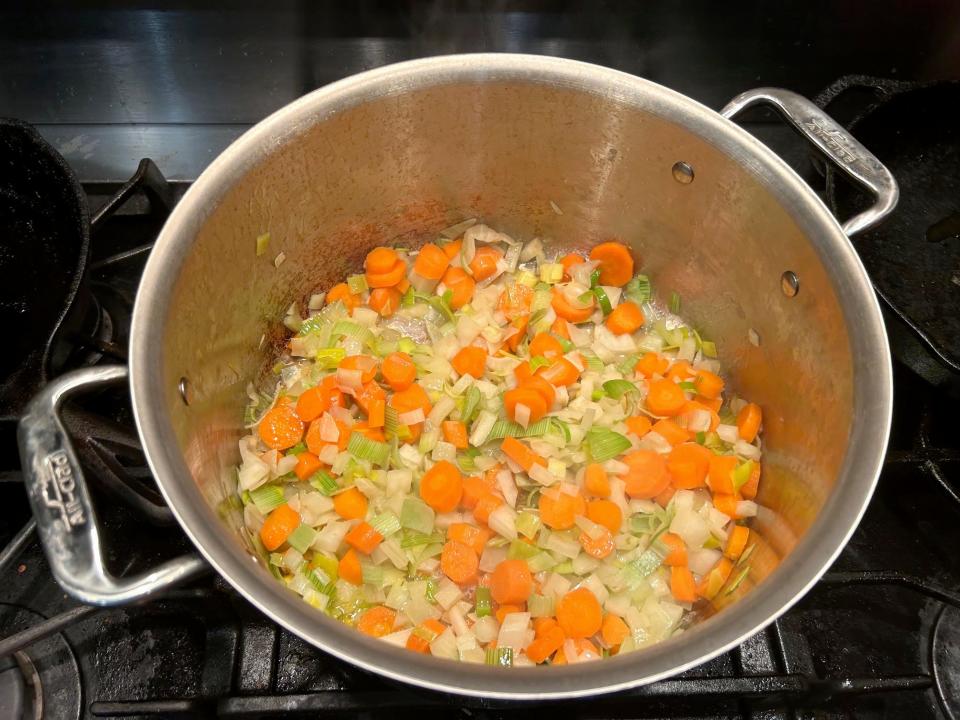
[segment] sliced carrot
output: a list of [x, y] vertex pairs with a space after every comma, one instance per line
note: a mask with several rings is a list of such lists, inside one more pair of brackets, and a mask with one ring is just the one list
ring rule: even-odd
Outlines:
[[498, 607], [495, 614], [498, 623], [502, 625], [507, 615], [523, 611], [523, 605], [519, 604], [503, 604]]
[[737, 418], [737, 424], [740, 437], [747, 442], [753, 442], [759, 430], [762, 419], [762, 413], [760, 407], [753, 403], [748, 403], [739, 412]]
[[517, 352], [520, 344], [525, 336], [529, 321], [529, 314], [524, 313], [519, 315], [514, 316], [510, 322], [510, 326], [515, 332], [507, 338], [506, 345], [511, 352]]
[[633, 276], [634, 263], [631, 251], [624, 244], [617, 242], [606, 242], [594, 247], [590, 253], [590, 259], [599, 262], [600, 278], [600, 283], [604, 285], [621, 287], [627, 284]]
[[534, 376], [529, 361], [523, 361], [514, 368], [514, 375], [519, 385]]
[[606, 324], [610, 331], [618, 335], [632, 333], [644, 325], [645, 319], [643, 312], [637, 304], [630, 301], [623, 301], [607, 316]]
[[482, 378], [485, 372], [488, 353], [486, 349], [475, 346], [466, 346], [457, 352], [451, 361], [452, 366], [461, 376], [468, 374], [478, 379]]
[[564, 355], [563, 347], [557, 339], [550, 334], [545, 332], [540, 332], [534, 336], [529, 345], [529, 352], [531, 357], [541, 356], [548, 359], [554, 359]]
[[443, 245], [441, 248], [451, 261], [460, 253], [462, 246], [462, 238], [458, 238]]
[[509, 458], [515, 462], [528, 473], [534, 464], [547, 465], [546, 460], [531, 450], [524, 444], [515, 438], [511, 437], [506, 437], [501, 444], [501, 449]]
[[[319, 456], [325, 447], [335, 443], [330, 443], [322, 440], [321, 435], [321, 420], [317, 419], [310, 424], [304, 439], [309, 451]], [[345, 450], [348, 443], [350, 434], [352, 429], [341, 421], [337, 420], [335, 421], [339, 434], [336, 444], [339, 450]]]
[[687, 547], [681, 536], [668, 532], [662, 535], [660, 539], [663, 544], [667, 547], [668, 553], [662, 562], [669, 566], [687, 566], [688, 562], [688, 556]]
[[502, 252], [491, 246], [481, 246], [476, 249], [474, 257], [469, 264], [470, 269], [473, 274], [474, 279], [478, 282], [482, 281], [494, 275], [497, 270], [497, 264], [503, 256]]
[[473, 509], [481, 498], [487, 495], [493, 494], [495, 484], [487, 481], [483, 476], [469, 476], [462, 479], [462, 494], [461, 503], [463, 507], [469, 510]]
[[689, 361], [683, 360], [678, 360], [671, 364], [665, 375], [666, 378], [674, 382], [681, 381], [687, 381], [694, 377], [694, 371]]
[[348, 310], [352, 310], [360, 305], [360, 296], [351, 293], [346, 283], [339, 283], [331, 288], [327, 293], [326, 298], [326, 304], [331, 304], [337, 301], [341, 301]]
[[713, 600], [727, 581], [734, 567], [732, 562], [727, 557], [721, 557], [719, 561], [706, 575], [702, 577], [700, 583], [697, 587], [697, 593], [709, 600]]
[[724, 388], [725, 384], [722, 378], [713, 372], [701, 369], [696, 371], [694, 382], [697, 388], [697, 392], [701, 395], [709, 399], [714, 399], [720, 396]]
[[735, 562], [741, 555], [745, 549], [749, 539], [750, 531], [746, 526], [740, 525], [734, 525], [729, 534], [725, 548], [724, 555]]
[[628, 431], [642, 438], [645, 435], [652, 429], [652, 421], [646, 415], [639, 415], [626, 418], [625, 421]]
[[278, 404], [266, 413], [259, 424], [258, 432], [261, 439], [270, 449], [284, 450], [294, 446], [302, 439], [304, 431], [304, 424], [292, 406], [285, 404]]
[[407, 273], [407, 264], [402, 260], [398, 258], [392, 267], [382, 272], [373, 272], [367, 271], [367, 285], [372, 288], [385, 287], [398, 287], [403, 281]]
[[308, 451], [297, 455], [298, 461], [293, 471], [301, 481], [306, 481], [324, 465], [315, 454]]
[[465, 424], [461, 421], [452, 420], [442, 421], [442, 432], [445, 440], [453, 445], [456, 449], [466, 449], [468, 446], [468, 433]]
[[545, 631], [542, 635], [538, 635], [534, 641], [528, 645], [524, 652], [531, 661], [537, 664], [544, 662], [548, 657], [559, 650], [564, 644], [566, 637], [562, 629], [554, 622], [554, 626]]
[[397, 252], [391, 248], [381, 246], [373, 249], [366, 257], [364, 264], [365, 270], [372, 273], [386, 273], [393, 269], [396, 263], [400, 259]]
[[652, 352], [646, 352], [637, 363], [635, 367], [635, 372], [639, 373], [648, 378], [658, 375], [663, 375], [669, 366], [669, 361], [659, 354]]
[[437, 245], [430, 243], [426, 243], [420, 250], [414, 262], [413, 271], [422, 277], [431, 280], [440, 280], [445, 272], [450, 262], [450, 258]]
[[548, 632], [554, 628], [559, 627], [558, 623], [554, 617], [540, 617], [536, 618], [533, 618], [532, 623], [536, 638], [543, 637]]
[[730, 455], [712, 455], [709, 462], [708, 479], [708, 483], [712, 492], [723, 494], [733, 494], [735, 491], [732, 474], [738, 463], [737, 457]]
[[472, 547], [450, 539], [443, 547], [440, 562], [441, 571], [451, 580], [461, 585], [475, 581], [479, 563], [478, 555]]
[[602, 624], [602, 610], [596, 597], [589, 589], [580, 587], [564, 595], [557, 604], [557, 610], [556, 614], [559, 625], [568, 638], [588, 638], [600, 631]]
[[675, 446], [671, 451], [667, 459], [667, 468], [670, 474], [674, 487], [681, 489], [693, 489], [704, 486], [713, 453], [706, 448], [696, 443], [686, 442]]
[[602, 623], [601, 632], [603, 638], [609, 647], [614, 648], [620, 645], [630, 634], [630, 630], [626, 623], [619, 617], [611, 613], [607, 613]]
[[720, 410], [723, 404], [723, 398], [719, 397], [711, 399], [698, 394], [694, 400], [701, 405], [708, 409], [713, 413], [719, 413]]
[[[425, 417], [429, 414], [432, 407], [428, 395], [423, 387], [417, 383], [414, 383], [407, 388], [396, 392], [390, 397], [388, 404], [401, 414], [418, 409], [422, 410]], [[419, 437], [423, 423], [416, 423], [408, 426], [411, 433], [411, 442]]]
[[574, 526], [576, 515], [585, 515], [586, 503], [581, 495], [571, 495], [555, 487], [544, 489], [539, 498], [540, 517], [543, 523], [554, 530], [565, 530]]
[[491, 575], [490, 584], [491, 597], [499, 604], [519, 604], [526, 603], [533, 589], [533, 580], [531, 572], [526, 562], [521, 559], [509, 559], [500, 562], [496, 567]]
[[333, 496], [334, 510], [343, 518], [349, 520], [365, 518], [368, 508], [368, 499], [355, 487], [351, 487]]
[[388, 607], [378, 605], [367, 609], [360, 617], [357, 624], [357, 629], [361, 632], [372, 637], [381, 637], [392, 632], [396, 621], [396, 613]]
[[738, 497], [733, 494], [714, 493], [712, 498], [715, 509], [733, 519], [739, 519], [737, 511]]
[[543, 378], [540, 374], [534, 374], [529, 379], [522, 383], [523, 387], [531, 389], [541, 395], [546, 403], [548, 409], [552, 406], [556, 398], [556, 391], [554, 386]]
[[648, 499], [656, 496], [669, 486], [671, 478], [664, 457], [650, 450], [636, 450], [625, 455], [622, 460], [628, 467], [628, 471], [624, 476], [627, 494], [634, 498]]
[[383, 536], [367, 523], [362, 521], [350, 530], [345, 537], [345, 541], [359, 552], [368, 555], [384, 540]]
[[412, 358], [405, 352], [393, 352], [382, 360], [380, 371], [384, 379], [394, 390], [399, 391], [405, 390], [411, 386], [417, 377], [417, 370]]
[[615, 550], [615, 545], [612, 533], [606, 528], [601, 526], [599, 533], [594, 537], [584, 531], [580, 532], [578, 540], [586, 553], [590, 556], [597, 559], [602, 559], [608, 557]]
[[[705, 403], [699, 400], [689, 400], [684, 405], [678, 416], [680, 419], [684, 420], [689, 424], [693, 416], [693, 413], [697, 411], [704, 411], [710, 414], [710, 422], [709, 431], [715, 431], [720, 422], [718, 413]], [[706, 403], [712, 402], [707, 399]]]
[[662, 419], [653, 424], [652, 431], [658, 433], [672, 445], [678, 445], [687, 441], [690, 439], [690, 434], [686, 429], [681, 427], [675, 422], [669, 419]]
[[623, 520], [623, 516], [620, 507], [615, 503], [608, 500], [601, 499], [587, 502], [586, 517], [592, 521], [605, 527], [612, 533], [619, 533]]
[[740, 494], [746, 499], [751, 500], [755, 498], [756, 496], [761, 475], [761, 464], [758, 462], [754, 462], [753, 469], [748, 480], [740, 489]]
[[551, 306], [559, 317], [575, 324], [585, 322], [592, 316], [595, 305], [595, 301], [592, 294], [588, 305], [575, 305], [569, 301], [565, 295], [556, 285], [552, 290], [551, 302]]
[[541, 394], [534, 389], [525, 386], [521, 386], [504, 392], [503, 399], [504, 408], [508, 417], [512, 420], [517, 421], [516, 407], [521, 404], [529, 410], [529, 422], [535, 422], [544, 416], [548, 410], [547, 403]]
[[457, 466], [447, 460], [440, 460], [421, 477], [419, 488], [420, 497], [435, 510], [442, 513], [451, 512], [456, 508], [462, 496], [462, 476]]
[[274, 509], [268, 514], [260, 531], [260, 538], [265, 548], [270, 551], [276, 550], [286, 541], [289, 536], [300, 524], [301, 516], [286, 503]]
[[416, 631], [410, 634], [405, 645], [407, 649], [424, 654], [429, 653], [430, 647], [430, 643], [437, 637], [444, 632], [446, 627], [439, 621], [433, 618], [428, 618], [418, 627]]
[[650, 382], [646, 402], [647, 407], [654, 415], [669, 416], [674, 416], [680, 413], [687, 399], [683, 391], [676, 383], [667, 379], [659, 379]]
[[352, 584], [357, 585], [362, 585], [362, 568], [360, 562], [359, 557], [353, 548], [350, 548], [339, 561], [338, 570], [339, 577]]
[[554, 386], [568, 386], [576, 382], [579, 378], [580, 372], [574, 364], [565, 358], [560, 358], [548, 367], [538, 369], [535, 374], [539, 375]]
[[376, 288], [371, 291], [368, 301], [369, 307], [374, 310], [382, 317], [389, 317], [393, 315], [400, 306], [401, 294], [397, 289], [392, 288]]
[[307, 422], [314, 420], [333, 406], [344, 406], [343, 394], [338, 387], [335, 375], [328, 375], [321, 383], [304, 391], [297, 400], [296, 407], [296, 413], [302, 421]]
[[445, 273], [442, 280], [443, 284], [452, 294], [450, 301], [450, 306], [454, 311], [459, 310], [470, 302], [475, 292], [476, 282], [461, 267], [449, 267]]
[[375, 382], [368, 382], [359, 390], [355, 394], [355, 399], [357, 403], [367, 415], [367, 426], [372, 429], [384, 427], [385, 421], [386, 392]]
[[377, 362], [376, 358], [366, 355], [352, 355], [346, 357], [339, 362], [338, 369], [353, 370], [361, 370], [361, 382], [365, 384], [373, 381], [377, 373]]
[[686, 566], [673, 566], [671, 569], [670, 589], [673, 596], [678, 602], [691, 603], [695, 602], [698, 596], [695, 583], [691, 572]]
[[584, 474], [584, 484], [588, 493], [604, 498], [609, 497], [611, 489], [607, 474], [602, 464], [596, 463], [591, 463], [586, 466]]
[[569, 253], [560, 259], [560, 263], [563, 267], [564, 277], [569, 280], [570, 278], [570, 270], [573, 266], [584, 262], [585, 261], [582, 255], [575, 253]]
[[677, 490], [673, 485], [669, 485], [662, 491], [655, 496], [652, 500], [665, 509], [675, 494], [676, 494]]
[[499, 507], [504, 504], [504, 500], [490, 491], [479, 498], [473, 508], [473, 516], [480, 522], [487, 523], [491, 513]]
[[530, 287], [521, 283], [516, 282], [507, 286], [501, 294], [498, 303], [498, 309], [508, 317], [512, 317], [515, 315], [528, 312], [532, 303], [534, 292]]
[[466, 523], [453, 523], [447, 530], [447, 539], [451, 541], [455, 541], [472, 548], [478, 556], [482, 554], [488, 541], [492, 535], [491, 531]]

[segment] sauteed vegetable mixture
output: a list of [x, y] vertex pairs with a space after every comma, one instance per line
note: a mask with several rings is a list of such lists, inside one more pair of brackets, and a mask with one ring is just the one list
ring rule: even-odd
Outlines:
[[638, 257], [617, 241], [554, 258], [537, 239], [525, 243], [468, 220], [416, 251], [379, 247], [368, 254], [364, 271], [312, 298], [307, 308], [291, 307], [284, 321], [293, 334], [273, 370], [276, 392], [260, 393], [252, 389], [238, 475], [246, 526], [277, 578], [317, 609], [385, 642], [446, 658], [504, 666], [575, 663], [639, 649], [683, 630], [700, 604], [732, 591], [748, 575], [752, 533], [741, 522], [758, 512], [754, 499], [760, 478], [760, 407], [726, 394], [715, 346], [677, 318], [681, 298], [673, 294], [668, 312], [657, 304]]

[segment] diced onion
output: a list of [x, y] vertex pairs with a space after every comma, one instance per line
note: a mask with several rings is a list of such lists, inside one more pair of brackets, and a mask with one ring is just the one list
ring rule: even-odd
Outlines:
[[734, 445], [734, 451], [738, 454], [750, 460], [759, 460], [761, 457], [761, 452], [759, 448], [743, 440], [738, 439]]
[[507, 547], [498, 547], [486, 546], [479, 560], [479, 570], [486, 572], [492, 572], [500, 562], [507, 559]]
[[755, 502], [748, 500], [742, 500], [737, 502], [736, 511], [738, 518], [753, 517], [757, 515], [759, 507]]
[[489, 515], [488, 522], [490, 529], [504, 537], [513, 540], [517, 539], [518, 535], [516, 527], [516, 513], [510, 505], [505, 504], [499, 506]]
[[478, 641], [482, 643], [487, 643], [492, 641], [497, 638], [499, 629], [497, 621], [492, 615], [477, 619], [472, 629]]
[[507, 504], [515, 508], [518, 497], [518, 491], [513, 473], [507, 469], [503, 469], [497, 473], [496, 478], [498, 485]]
[[337, 443], [340, 438], [340, 430], [335, 421], [328, 411], [321, 416], [319, 427], [320, 440], [329, 443]]
[[350, 390], [362, 389], [362, 371], [358, 369], [341, 368], [337, 369], [337, 382], [341, 389]]
[[525, 429], [529, 426], [531, 412], [529, 407], [522, 403], [516, 403], [514, 410], [514, 420]]
[[722, 441], [731, 444], [735, 444], [739, 438], [739, 433], [737, 425], [723, 424], [719, 424], [716, 429], [716, 432]]
[[511, 647], [517, 652], [527, 645], [527, 632], [530, 622], [531, 614], [528, 612], [515, 612], [505, 615], [498, 634], [497, 641], [497, 647]]
[[702, 576], [707, 574], [722, 557], [722, 553], [717, 550], [702, 548], [704, 549], [690, 550], [688, 553], [688, 564], [690, 571], [696, 575]]
[[422, 407], [419, 407], [403, 413], [398, 414], [398, 420], [401, 425], [413, 425], [425, 422], [426, 418]]

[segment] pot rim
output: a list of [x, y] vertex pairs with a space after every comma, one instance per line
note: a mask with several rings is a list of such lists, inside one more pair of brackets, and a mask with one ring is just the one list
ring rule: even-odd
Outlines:
[[[349, 77], [316, 90], [273, 113], [232, 143], [197, 179], [169, 217], [146, 264], [134, 308], [131, 333], [130, 371], [134, 416], [149, 465], [165, 499], [185, 532], [212, 566], [246, 599], [289, 631], [326, 652], [371, 672], [431, 690], [492, 698], [536, 700], [582, 696], [640, 686], [695, 667], [742, 643], [788, 610], [818, 581], [847, 543], [861, 519], [878, 480], [892, 420], [892, 366], [883, 321], [868, 276], [853, 247], [822, 201], [778, 155], [737, 125], [690, 98], [649, 81], [615, 70], [573, 60], [518, 54], [476, 54], [433, 57], [385, 66]], [[231, 186], [275, 148], [332, 114], [380, 97], [453, 82], [486, 82], [506, 80], [531, 82], [599, 94], [683, 125], [750, 169], [794, 217], [817, 251], [838, 295], [849, 335], [855, 375], [853, 420], [848, 446], [834, 491], [803, 538], [766, 580], [734, 605], [679, 635], [639, 652], [592, 663], [553, 668], [497, 668], [453, 662], [392, 647], [322, 615], [264, 573], [238, 543], [219, 527], [206, 503], [198, 503], [199, 494], [176, 441], [166, 403], [175, 393], [164, 385], [161, 353], [154, 351], [162, 341], [167, 308], [181, 268], [200, 227]]]

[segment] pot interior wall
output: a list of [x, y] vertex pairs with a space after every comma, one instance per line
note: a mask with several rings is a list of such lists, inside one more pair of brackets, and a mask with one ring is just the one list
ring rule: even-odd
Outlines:
[[[284, 332], [280, 322], [287, 307], [361, 269], [364, 254], [375, 245], [396, 242], [414, 246], [454, 223], [474, 216], [519, 238], [543, 237], [554, 247], [581, 248], [614, 236], [629, 243], [662, 299], [680, 292], [684, 317], [719, 346], [730, 388], [763, 406], [765, 421], [765, 456], [759, 501], [766, 508], [752, 524], [760, 539], [745, 593], [791, 551], [831, 495], [843, 458], [851, 423], [853, 372], [845, 325], [839, 302], [814, 247], [779, 199], [745, 167], [687, 129], [636, 105], [575, 89], [513, 82], [454, 84], [397, 92], [307, 123], [288, 136], [276, 138], [275, 147], [211, 209], [179, 277], [165, 327], [162, 354], [169, 407], [178, 438], [213, 524], [219, 515], [237, 530], [240, 519], [225, 500], [236, 491], [230, 467], [237, 461], [247, 383], [268, 366]], [[788, 269], [800, 277], [801, 293], [789, 299], [781, 291], [781, 274]], [[692, 184], [679, 183], [670, 171], [678, 160], [688, 163], [696, 173]], [[190, 381], [190, 406], [181, 403], [176, 388], [182, 376]], [[255, 238], [269, 231], [271, 239], [267, 254], [255, 256]]]

